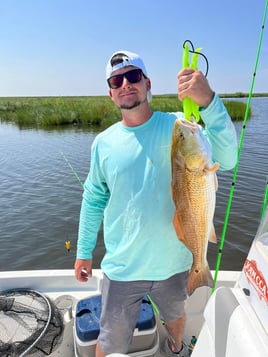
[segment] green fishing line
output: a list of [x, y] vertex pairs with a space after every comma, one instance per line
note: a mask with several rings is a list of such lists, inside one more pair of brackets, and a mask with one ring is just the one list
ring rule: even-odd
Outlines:
[[69, 161], [62, 151], [60, 152], [66, 162], [74, 174], [78, 181], [82, 187], [83, 188], [84, 186], [78, 175]]

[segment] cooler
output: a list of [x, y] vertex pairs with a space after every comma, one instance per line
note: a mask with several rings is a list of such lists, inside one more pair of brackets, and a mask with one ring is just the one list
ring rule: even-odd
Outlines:
[[[95, 357], [95, 350], [97, 339], [99, 332], [99, 321], [101, 313], [101, 295], [86, 298], [79, 301], [76, 308], [75, 322], [74, 326], [75, 352], [76, 357]], [[152, 307], [147, 298], [144, 298], [137, 321], [135, 331], [134, 331], [132, 344], [128, 353], [137, 356], [149, 356], [155, 353], [159, 346], [157, 328], [155, 318]]]

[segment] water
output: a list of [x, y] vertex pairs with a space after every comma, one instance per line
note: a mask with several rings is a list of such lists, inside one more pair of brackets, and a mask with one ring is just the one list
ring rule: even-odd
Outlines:
[[[81, 179], [85, 180], [89, 167], [91, 143], [97, 133], [90, 131], [82, 131], [78, 128], [48, 131], [31, 129], [20, 129], [13, 125], [0, 124], [0, 270], [49, 269], [72, 268], [75, 260], [75, 251], [82, 191], [82, 187], [63, 157], [64, 154]], [[252, 98], [253, 115], [247, 123], [242, 151], [222, 257], [221, 269], [236, 270], [241, 269], [258, 227], [268, 171], [267, 141], [268, 135], [268, 127], [265, 123], [268, 110], [268, 98]], [[233, 172], [218, 172], [219, 184], [216, 211], [214, 220], [218, 241], [221, 237]], [[94, 267], [98, 268], [104, 252], [102, 236], [100, 233], [94, 257]], [[208, 254], [210, 266], [214, 269], [219, 246], [210, 244]], [[69, 254], [65, 247], [65, 240], [70, 240], [72, 246]], [[239, 138], [241, 131], [242, 123], [235, 123]]]

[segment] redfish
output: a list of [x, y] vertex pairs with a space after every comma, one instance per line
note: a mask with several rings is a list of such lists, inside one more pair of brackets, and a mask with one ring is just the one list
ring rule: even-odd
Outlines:
[[206, 286], [213, 287], [213, 280], [206, 257], [207, 255], [208, 241], [217, 242], [213, 221], [216, 201], [217, 181], [216, 172], [219, 167], [218, 163], [212, 163], [212, 150], [207, 140], [203, 134], [199, 126], [195, 123], [191, 123], [185, 120], [177, 119], [174, 124], [172, 136], [171, 157], [172, 179], [172, 195], [175, 206], [175, 212], [173, 221], [175, 230], [178, 237], [186, 246], [191, 252], [193, 256], [193, 263], [189, 274], [188, 287], [188, 294], [191, 295], [197, 287]]

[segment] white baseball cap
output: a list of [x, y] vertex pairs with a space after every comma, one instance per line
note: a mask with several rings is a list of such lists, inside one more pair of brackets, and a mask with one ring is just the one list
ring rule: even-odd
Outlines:
[[[122, 50], [123, 51], [118, 51], [114, 53], [113, 53], [108, 62], [106, 68], [106, 79], [108, 79], [112, 76], [113, 72], [119, 69], [129, 66], [133, 66], [142, 70], [143, 74], [147, 77], [148, 77], [148, 73], [145, 66], [143, 61], [139, 55], [130, 51]], [[152, 97], [150, 89], [147, 93], [147, 97], [148, 101], [151, 101]]]
[[[143, 61], [138, 54], [123, 50], [124, 51], [118, 51], [114, 53], [113, 54], [109, 60], [107, 64], [106, 71], [106, 79], [109, 79], [112, 75], [113, 72], [119, 69], [123, 68], [127, 66], [133, 66], [142, 70], [143, 74], [147, 77], [148, 77], [147, 71]], [[116, 61], [116, 57], [118, 58]]]

